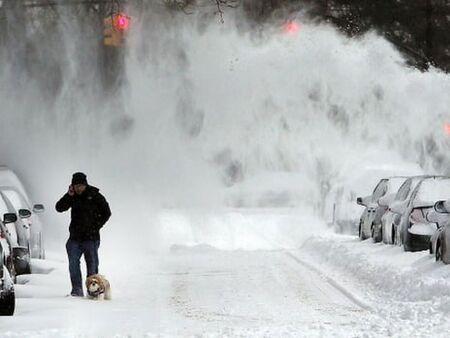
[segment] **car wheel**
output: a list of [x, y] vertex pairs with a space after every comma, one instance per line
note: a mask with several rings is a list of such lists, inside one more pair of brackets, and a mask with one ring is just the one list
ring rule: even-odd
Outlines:
[[442, 258], [442, 250], [440, 241], [438, 241], [436, 246], [436, 250], [435, 257], [436, 261], [440, 261]]
[[17, 271], [17, 275], [30, 274], [31, 274], [31, 265], [29, 261], [27, 262], [25, 262], [19, 266], [18, 267]]
[[30, 253], [28, 249], [23, 247], [19, 247], [17, 248], [13, 248], [13, 256], [15, 271], [17, 275], [28, 274], [32, 273], [31, 272], [30, 257]]
[[15, 306], [15, 295], [14, 291], [10, 292], [9, 292], [3, 296], [0, 300], [0, 316], [11, 316], [14, 314]]
[[374, 224], [372, 224], [371, 229], [371, 236], [374, 242], [376, 243], [381, 242], [382, 238], [382, 230], [380, 227], [378, 231], [374, 230], [376, 229]]

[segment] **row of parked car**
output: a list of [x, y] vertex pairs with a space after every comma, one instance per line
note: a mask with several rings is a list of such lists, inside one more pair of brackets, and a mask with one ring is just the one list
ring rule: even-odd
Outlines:
[[364, 207], [359, 223], [358, 231], [360, 239], [372, 238], [374, 242], [383, 242], [387, 244], [402, 245], [405, 251], [411, 251], [430, 250], [430, 254], [435, 254], [436, 260], [442, 260], [445, 264], [450, 264], [450, 177], [440, 176], [421, 175], [412, 177], [398, 176], [380, 179], [370, 196], [356, 198], [356, 203]]
[[39, 217], [40, 213], [44, 212], [44, 206], [41, 204], [32, 204], [23, 185], [13, 171], [6, 167], [0, 165], [0, 315], [13, 315], [15, 307], [15, 299], [14, 284], [18, 275], [31, 273], [31, 258], [44, 259], [45, 253], [42, 229], [42, 223]]

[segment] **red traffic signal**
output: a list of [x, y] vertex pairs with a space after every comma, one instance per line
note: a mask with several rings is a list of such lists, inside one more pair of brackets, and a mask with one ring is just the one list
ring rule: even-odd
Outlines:
[[297, 33], [300, 27], [299, 23], [293, 20], [290, 20], [283, 25], [283, 30], [285, 33], [292, 34]]
[[130, 20], [128, 16], [127, 16], [123, 13], [118, 13], [114, 15], [113, 20], [113, 25], [115, 29], [123, 31], [128, 29], [129, 27]]
[[446, 135], [450, 136], [450, 124], [449, 122], [445, 122], [447, 123], [444, 123], [444, 131]]

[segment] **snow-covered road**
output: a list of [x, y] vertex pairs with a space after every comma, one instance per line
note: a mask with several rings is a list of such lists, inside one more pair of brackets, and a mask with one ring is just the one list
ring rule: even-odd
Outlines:
[[365, 311], [362, 309], [315, 272], [298, 263], [283, 251], [236, 251], [226, 252], [214, 250], [197, 254], [183, 250], [170, 258], [169, 271], [173, 274], [171, 302], [176, 312], [189, 320], [197, 327], [203, 327], [205, 333], [216, 330], [220, 333], [249, 335], [255, 333], [272, 335], [284, 333], [312, 336], [312, 331], [317, 334], [324, 330], [344, 333], [357, 322], [357, 317]]
[[[450, 327], [447, 317], [450, 307], [450, 268], [436, 261], [426, 252], [406, 253], [399, 247], [375, 244], [368, 240], [361, 243], [356, 237], [332, 234], [322, 222], [321, 235], [306, 235], [309, 229], [314, 232], [320, 225], [315, 219], [293, 211], [229, 211], [221, 214], [205, 215], [176, 213], [172, 210], [161, 217], [161, 238], [172, 237], [177, 233], [179, 238], [164, 251], [151, 251], [149, 247], [130, 251], [116, 242], [105, 240], [105, 247], [101, 248], [101, 270], [112, 283], [113, 297], [112, 301], [96, 301], [65, 296], [70, 289], [65, 252], [50, 252], [46, 261], [33, 260], [33, 275], [20, 276], [16, 285], [17, 301], [16, 312], [13, 317], [0, 317], [0, 337], [101, 337], [200, 336], [205, 337], [248, 336], [347, 337], [446, 337]], [[235, 247], [244, 243], [252, 243], [252, 249]], [[188, 231], [191, 225], [195, 225], [195, 232]]]
[[155, 265], [147, 264], [139, 273], [129, 265], [115, 275], [109, 276], [113, 285], [114, 298], [111, 302], [63, 297], [67, 283], [63, 279], [67, 278], [64, 264], [53, 261], [46, 263], [36, 262], [36, 272], [45, 272], [44, 267], [51, 263], [55, 268], [50, 274], [39, 274], [21, 278], [17, 291], [18, 296], [17, 311], [14, 317], [0, 319], [1, 336], [56, 336], [81, 336], [104, 337], [133, 335], [137, 336], [162, 334], [183, 336], [190, 335], [220, 336], [277, 335], [284, 334], [309, 337], [333, 333], [343, 337], [348, 330], [358, 330], [360, 316], [370, 316], [369, 312], [344, 294], [321, 275], [296, 261], [290, 254], [283, 250], [269, 251], [220, 251], [207, 246], [190, 248], [178, 246], [168, 255], [153, 258]]

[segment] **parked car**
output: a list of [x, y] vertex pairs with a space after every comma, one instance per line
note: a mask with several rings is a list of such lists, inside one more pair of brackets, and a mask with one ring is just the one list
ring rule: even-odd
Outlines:
[[434, 211], [428, 212], [427, 219], [431, 222], [435, 222], [437, 225], [437, 229], [431, 237], [430, 242], [430, 254], [434, 254], [437, 261], [442, 260], [446, 264], [450, 264], [450, 200], [445, 201], [437, 201], [434, 207]]
[[419, 182], [413, 191], [409, 200], [392, 204], [390, 208], [394, 212], [401, 215], [399, 227], [399, 238], [405, 251], [415, 251], [428, 250], [431, 236], [435, 233], [437, 226], [435, 222], [430, 222], [427, 218], [427, 214], [432, 211], [436, 202], [440, 200], [444, 200], [450, 197], [450, 177], [428, 177]]
[[10, 316], [14, 314], [15, 306], [15, 294], [13, 280], [7, 267], [7, 256], [3, 246], [4, 242], [0, 242], [0, 316]]
[[399, 243], [397, 234], [397, 230], [401, 219], [401, 215], [394, 213], [390, 208], [390, 204], [395, 203], [402, 202], [409, 199], [413, 191], [417, 184], [427, 177], [432, 177], [430, 176], [423, 175], [421, 176], [414, 176], [410, 177], [401, 185], [392, 201], [389, 205], [388, 209], [382, 217], [381, 222], [382, 241], [386, 244], [394, 244]]
[[19, 217], [20, 217], [25, 226], [26, 235], [29, 241], [30, 255], [33, 258], [45, 259], [45, 252], [42, 227], [42, 224], [39, 218], [40, 213], [44, 212], [44, 206], [40, 204], [34, 205], [32, 210], [27, 202], [27, 200], [17, 188], [5, 186], [0, 186], [0, 195], [10, 203]]
[[355, 203], [358, 196], [366, 196], [372, 194], [374, 188], [379, 182], [381, 178], [400, 176], [421, 175], [423, 170], [416, 165], [408, 164], [398, 161], [398, 156], [384, 152], [378, 153], [369, 152], [364, 154], [359, 159], [357, 163], [349, 163], [341, 168], [341, 174], [336, 177], [331, 184], [331, 188], [327, 194], [324, 205], [324, 217], [328, 220], [328, 224], [334, 228], [335, 232], [358, 235], [359, 231], [360, 220], [363, 219], [362, 213], [367, 214], [367, 208], [361, 205]]
[[42, 204], [32, 204], [30, 199], [22, 183], [16, 174], [12, 170], [5, 166], [0, 166], [0, 189], [4, 195], [11, 203], [17, 211], [21, 209], [29, 209], [33, 214], [29, 217], [23, 218], [24, 222], [29, 226], [30, 246], [30, 253], [32, 258], [45, 259], [45, 251], [43, 231], [43, 226], [39, 214], [43, 213], [46, 210]]
[[30, 254], [30, 243], [26, 225], [21, 218], [18, 218], [15, 210], [11, 203], [0, 193], [0, 215], [14, 215], [14, 221], [4, 219], [4, 223], [11, 247], [11, 249], [14, 267], [17, 275], [31, 273]]
[[379, 181], [371, 195], [364, 197], [357, 197], [357, 204], [364, 206], [365, 208], [360, 220], [359, 229], [359, 237], [363, 240], [372, 237], [375, 242], [379, 242], [382, 240], [381, 219], [385, 212], [387, 211], [389, 203], [394, 199], [396, 193], [401, 185], [408, 177], [403, 176], [395, 176], [397, 177], [384, 178]]

